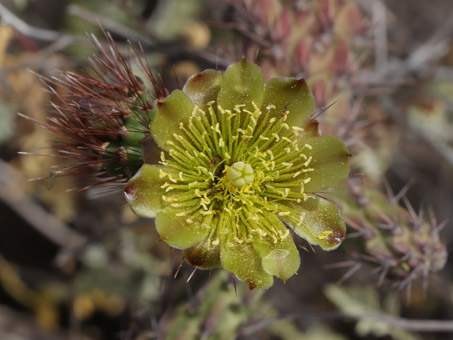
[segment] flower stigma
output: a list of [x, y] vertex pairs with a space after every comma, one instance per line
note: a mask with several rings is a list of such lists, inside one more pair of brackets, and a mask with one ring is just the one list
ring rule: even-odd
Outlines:
[[242, 162], [235, 162], [228, 171], [228, 177], [231, 182], [234, 186], [241, 187], [242, 187], [247, 184], [251, 184], [253, 180], [253, 169], [249, 164]]

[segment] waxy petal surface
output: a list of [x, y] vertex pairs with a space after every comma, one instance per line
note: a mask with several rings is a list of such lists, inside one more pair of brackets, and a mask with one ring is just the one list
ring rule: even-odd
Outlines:
[[313, 112], [316, 106], [315, 100], [311, 94], [307, 84], [304, 79], [286, 78], [274, 78], [265, 83], [264, 92], [264, 96], [262, 106], [263, 111], [265, 111], [268, 105], [273, 105], [277, 108], [270, 112], [277, 118], [280, 118], [283, 113], [288, 112], [288, 116], [286, 123], [291, 126], [301, 127], [308, 118]]
[[273, 283], [273, 276], [265, 271], [263, 267], [261, 258], [250, 243], [245, 243], [240, 244], [236, 243], [228, 244], [225, 242], [221, 242], [221, 254], [220, 252], [222, 266], [227, 270], [234, 273], [238, 278], [246, 283], [251, 290], [256, 288], [263, 289], [269, 288]]
[[305, 184], [305, 192], [318, 192], [334, 188], [344, 182], [347, 178], [349, 174], [349, 153], [345, 145], [337, 136], [330, 135], [311, 138], [303, 138], [299, 144], [305, 154], [312, 159], [309, 166], [315, 170], [309, 173], [310, 181]]
[[[300, 255], [290, 234], [285, 239], [279, 239], [275, 242], [269, 239], [266, 240], [253, 242], [253, 247], [261, 258], [263, 269], [268, 273], [276, 276], [285, 282], [296, 273], [300, 266]], [[283, 224], [281, 228], [285, 228]]]
[[224, 77], [224, 81], [222, 89], [220, 90], [217, 103], [225, 110], [233, 110], [237, 104], [245, 104], [245, 108], [251, 111], [255, 110], [252, 104], [253, 101], [259, 108], [261, 106], [263, 98], [264, 78], [262, 71], [257, 65], [250, 62], [243, 58], [242, 61], [230, 65], [225, 72]]
[[187, 223], [187, 216], [180, 216], [182, 210], [171, 207], [169, 207], [159, 211], [156, 216], [155, 221], [157, 231], [163, 241], [175, 248], [181, 249], [185, 249], [196, 246], [205, 240], [209, 232], [209, 228], [205, 227], [195, 221], [192, 223]]
[[346, 231], [345, 224], [341, 218], [339, 210], [337, 206], [331, 202], [321, 198], [317, 199], [310, 198], [305, 202], [291, 205], [291, 208], [299, 211], [300, 216], [302, 216], [301, 223], [296, 223], [285, 218], [285, 221], [289, 224], [296, 234], [310, 242], [311, 244], [320, 246], [322, 249], [327, 251], [336, 249], [341, 243], [345, 237]]
[[165, 181], [159, 176], [164, 167], [157, 165], [144, 164], [140, 169], [128, 182], [124, 190], [125, 197], [134, 212], [141, 217], [153, 218], [162, 207], [162, 195], [164, 191], [161, 187]]
[[203, 110], [207, 110], [208, 108], [207, 103], [217, 100], [217, 96], [222, 86], [223, 82], [223, 75], [221, 72], [211, 69], [207, 69], [200, 73], [196, 74], [189, 78], [183, 88], [183, 92], [190, 98], [193, 104]]
[[174, 134], [179, 134], [180, 132], [179, 124], [182, 123], [184, 124], [188, 122], [194, 108], [194, 105], [188, 96], [180, 90], [175, 90], [166, 98], [162, 101], [158, 103], [158, 111], [155, 118], [150, 125], [151, 133], [158, 145], [163, 149], [168, 151], [170, 149], [166, 142], [171, 139], [172, 139]]

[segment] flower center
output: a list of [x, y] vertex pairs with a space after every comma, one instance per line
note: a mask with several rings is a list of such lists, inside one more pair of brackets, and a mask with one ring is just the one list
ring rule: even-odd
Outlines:
[[254, 178], [253, 173], [254, 175], [253, 168], [248, 164], [240, 161], [234, 163], [228, 171], [227, 175], [232, 184], [237, 187], [243, 187], [244, 185], [251, 184]]

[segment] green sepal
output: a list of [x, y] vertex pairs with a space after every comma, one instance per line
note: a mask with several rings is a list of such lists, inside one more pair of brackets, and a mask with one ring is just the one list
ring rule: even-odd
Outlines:
[[300, 266], [300, 255], [290, 234], [285, 239], [279, 239], [274, 244], [274, 240], [267, 238], [265, 240], [253, 242], [253, 247], [261, 258], [263, 268], [268, 274], [276, 276], [285, 282], [296, 273]]
[[316, 107], [315, 99], [310, 92], [308, 85], [304, 79], [286, 78], [275, 78], [266, 82], [264, 88], [264, 97], [263, 99], [262, 110], [265, 111], [268, 105], [274, 105], [276, 108], [270, 111], [273, 116], [279, 119], [283, 113], [288, 112], [286, 123], [291, 126], [301, 127]]
[[156, 216], [155, 221], [156, 229], [162, 240], [174, 248], [185, 249], [196, 246], [205, 240], [209, 232], [209, 228], [201, 225], [200, 221], [196, 220], [191, 223], [187, 221], [188, 217], [178, 215], [185, 211], [182, 209], [176, 209], [172, 207], [167, 207], [164, 209], [159, 211]]
[[227, 270], [235, 274], [238, 278], [246, 283], [251, 291], [256, 288], [261, 289], [265, 289], [271, 287], [273, 283], [273, 276], [266, 272], [263, 267], [261, 258], [250, 243], [242, 243], [240, 244], [234, 241], [230, 243], [221, 241], [220, 246], [221, 246], [220, 257], [222, 266]]
[[162, 207], [162, 195], [165, 190], [160, 188], [166, 181], [160, 177], [160, 172], [164, 167], [157, 165], [144, 164], [140, 169], [128, 182], [124, 190], [125, 197], [134, 212], [141, 217], [153, 218]]
[[181, 123], [186, 124], [192, 114], [194, 107], [193, 103], [187, 95], [180, 90], [174, 90], [169, 96], [162, 101], [158, 103], [158, 111], [156, 117], [151, 123], [150, 127], [151, 133], [157, 144], [163, 149], [167, 151], [170, 149], [166, 142], [170, 139], [172, 139], [174, 134], [180, 134], [181, 132], [179, 125]]
[[223, 75], [221, 72], [211, 69], [207, 69], [200, 73], [194, 75], [189, 78], [183, 88], [183, 92], [190, 98], [193, 104], [203, 110], [207, 110], [208, 106], [206, 104], [212, 101], [216, 101], [219, 92], [222, 86], [223, 82]]
[[221, 267], [220, 256], [220, 247], [212, 245], [208, 246], [208, 243], [205, 241], [194, 247], [188, 248], [183, 251], [186, 261], [193, 266], [202, 269], [211, 269]]
[[348, 150], [342, 141], [337, 137], [330, 134], [325, 136], [310, 138], [304, 138], [299, 141], [300, 148], [307, 157], [312, 157], [309, 167], [315, 170], [307, 173], [307, 177], [310, 177], [310, 181], [304, 185], [305, 192], [318, 192], [333, 188], [341, 184], [348, 178], [349, 172], [349, 154]]
[[129, 117], [125, 119], [125, 122], [124, 127], [127, 131], [127, 136], [123, 138], [125, 145], [132, 146], [139, 146], [141, 142], [145, 139], [146, 135], [145, 129], [143, 125], [140, 121], [136, 120], [138, 119], [136, 118]]
[[299, 211], [301, 217], [300, 221], [290, 219], [286, 218], [284, 219], [293, 230], [298, 235], [314, 245], [319, 245], [322, 249], [327, 251], [336, 249], [342, 242], [345, 237], [346, 231], [346, 227], [340, 215], [338, 207], [330, 201], [320, 198], [310, 198], [306, 201], [301, 203], [293, 203], [289, 206], [293, 209]]
[[253, 101], [259, 108], [261, 106], [263, 98], [264, 82], [264, 77], [260, 67], [244, 59], [241, 61], [230, 65], [226, 70], [224, 76], [224, 83], [219, 93], [217, 102], [224, 110], [233, 110], [237, 104], [245, 104], [245, 108], [254, 112]]

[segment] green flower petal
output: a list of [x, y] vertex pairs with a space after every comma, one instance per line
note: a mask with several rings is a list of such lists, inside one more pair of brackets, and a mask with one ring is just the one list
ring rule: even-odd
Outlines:
[[289, 234], [285, 239], [279, 239], [275, 244], [272, 239], [267, 242], [258, 241], [253, 243], [253, 246], [262, 260], [262, 264], [263, 268], [268, 274], [276, 276], [285, 282], [288, 279], [296, 273], [300, 266], [300, 257], [297, 249], [291, 236]]
[[266, 272], [263, 267], [261, 258], [257, 253], [251, 244], [245, 242], [240, 244], [235, 242], [228, 244], [225, 242], [221, 242], [221, 249], [220, 256], [222, 265], [225, 269], [234, 273], [237, 277], [248, 285], [250, 290], [255, 288], [264, 289], [269, 288], [273, 283], [273, 276]]
[[208, 69], [200, 73], [196, 74], [189, 78], [184, 86], [183, 91], [191, 100], [193, 104], [203, 110], [207, 110], [207, 103], [217, 100], [217, 96], [222, 86], [223, 80], [223, 75], [221, 72], [210, 69]]
[[203, 242], [196, 246], [184, 250], [184, 256], [187, 262], [193, 266], [202, 269], [211, 269], [221, 267], [220, 256], [220, 246], [212, 246], [212, 244], [209, 248], [207, 242]]
[[179, 124], [188, 122], [194, 108], [193, 104], [189, 97], [185, 93], [180, 90], [175, 90], [166, 98], [162, 101], [158, 103], [158, 112], [150, 127], [151, 133], [158, 145], [163, 149], [168, 151], [169, 148], [166, 142], [170, 139], [172, 139], [175, 133], [179, 134], [180, 132]]
[[340, 245], [344, 238], [346, 233], [346, 228], [344, 223], [341, 218], [339, 210], [337, 206], [331, 202], [321, 198], [317, 199], [311, 198], [300, 204], [291, 204], [291, 208], [299, 211], [302, 218], [298, 221], [295, 215], [294, 220], [290, 218], [285, 218], [285, 222], [289, 224], [296, 234], [303, 238], [312, 244], [320, 246], [324, 250], [334, 250]]
[[165, 169], [161, 166], [155, 165], [144, 164], [140, 169], [129, 181], [126, 185], [124, 192], [126, 199], [135, 213], [140, 216], [150, 218], [155, 217], [157, 212], [162, 208], [162, 203], [161, 198], [164, 191], [161, 187], [165, 181], [160, 176], [160, 170]]
[[209, 232], [209, 228], [204, 227], [196, 221], [189, 223], [187, 221], [187, 216], [181, 216], [183, 209], [177, 209], [170, 207], [168, 207], [158, 212], [155, 219], [156, 229], [162, 240], [171, 246], [180, 249], [185, 249], [196, 246], [205, 240]]
[[301, 146], [308, 157], [312, 157], [309, 167], [315, 170], [308, 173], [310, 178], [309, 182], [305, 184], [305, 192], [317, 192], [336, 187], [345, 181], [349, 174], [349, 153], [345, 145], [337, 136], [330, 135], [313, 138], [303, 138], [300, 142]]
[[310, 92], [307, 84], [304, 79], [286, 78], [275, 78], [266, 82], [264, 89], [264, 95], [262, 107], [264, 111], [268, 105], [273, 105], [277, 108], [271, 112], [275, 117], [280, 118], [283, 112], [289, 112], [286, 123], [291, 126], [302, 126], [303, 124], [314, 110], [316, 106], [314, 98]]
[[225, 72], [224, 77], [224, 83], [222, 88], [219, 93], [218, 100], [218, 104], [224, 109], [233, 110], [237, 104], [245, 104], [245, 108], [252, 111], [254, 110], [252, 103], [253, 101], [259, 108], [261, 106], [263, 98], [264, 78], [262, 71], [257, 65], [250, 62], [243, 58], [242, 61], [230, 65]]

